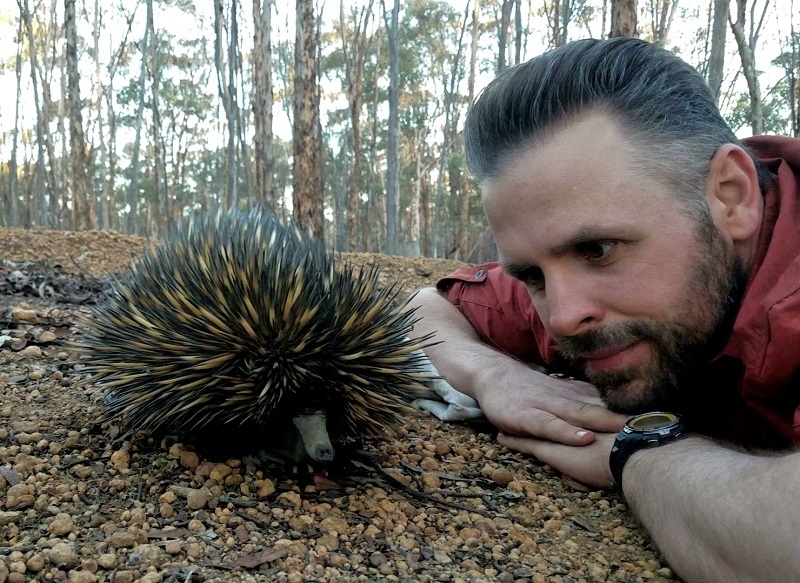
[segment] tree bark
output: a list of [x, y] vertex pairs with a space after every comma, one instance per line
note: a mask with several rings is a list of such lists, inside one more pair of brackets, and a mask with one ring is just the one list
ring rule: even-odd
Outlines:
[[388, 39], [390, 67], [389, 75], [390, 79], [387, 157], [386, 212], [386, 254], [395, 256], [398, 252], [399, 192], [399, 71], [398, 40], [399, 12], [400, 0], [395, 0], [390, 17], [386, 9], [384, 0], [381, 0]]
[[[372, 215], [376, 206], [375, 196], [373, 192], [373, 179], [376, 173], [375, 168], [377, 157], [378, 114], [377, 116], [379, 89], [379, 83], [381, 76], [381, 72], [379, 67], [375, 67], [372, 91], [372, 105], [370, 109], [370, 116], [372, 120], [369, 153], [367, 191], [367, 208], [364, 214], [364, 249], [367, 253], [373, 251]], [[381, 44], [379, 41], [376, 45], [376, 51], [375, 62], [380, 63], [380, 54]]]
[[609, 36], [612, 38], [617, 37], [634, 37], [638, 36], [637, 27], [637, 0], [612, 0], [611, 19], [611, 31]]
[[[229, 80], [225, 82], [225, 69], [223, 63], [223, 0], [215, 0], [215, 64], [217, 79], [218, 91], [225, 113], [228, 138], [226, 148], [226, 183], [225, 194], [222, 204], [223, 208], [232, 208], [237, 198], [237, 178], [236, 141], [237, 131], [233, 100], [233, 90], [230, 69], [234, 55], [229, 51], [228, 57], [229, 63]], [[235, 0], [231, 0], [231, 14], [236, 10]]]
[[158, 210], [155, 222], [157, 236], [161, 237], [166, 234], [171, 210], [170, 194], [167, 182], [166, 159], [166, 148], [161, 131], [162, 122], [159, 101], [159, 89], [161, 81], [161, 67], [159, 59], [158, 36], [153, 26], [150, 33], [152, 38], [151, 47], [151, 108], [153, 119], [153, 168], [154, 200]]
[[507, 67], [506, 58], [506, 53], [508, 41], [508, 31], [514, 0], [503, 0], [502, 3], [501, 17], [498, 23], [498, 57], [496, 69], [498, 73]]
[[766, 0], [760, 22], [757, 26], [754, 21], [750, 23], [750, 29], [749, 40], [745, 38], [745, 26], [747, 6], [747, 0], [737, 0], [737, 18], [735, 22], [729, 15], [729, 20], [740, 55], [742, 66], [742, 71], [747, 83], [750, 100], [750, 119], [753, 135], [763, 134], [763, 106], [756, 68], [754, 51], [760, 29], [769, 0]]
[[23, 20], [20, 16], [17, 35], [19, 40], [17, 44], [15, 73], [16, 81], [15, 116], [12, 144], [12, 152], [11, 159], [9, 164], [11, 177], [9, 202], [6, 210], [8, 214], [7, 224], [11, 227], [15, 227], [19, 226], [19, 209], [18, 192], [19, 188], [18, 177], [17, 155], [19, 136], [20, 100], [21, 94], [22, 47], [23, 29]]
[[347, 27], [345, 21], [344, 0], [340, 0], [340, 30], [345, 69], [346, 92], [351, 120], [351, 132], [352, 160], [347, 201], [347, 250], [356, 251], [358, 244], [358, 218], [363, 178], [363, 166], [361, 124], [361, 113], [363, 98], [363, 76], [366, 51], [367, 30], [373, 7], [373, 0], [369, 0], [368, 4], [358, 16], [353, 10], [353, 35], [352, 44], [348, 42]]
[[254, 181], [255, 199], [259, 205], [276, 210], [273, 191], [274, 177], [273, 124], [273, 99], [271, 45], [271, 0], [253, 0], [254, 39], [253, 56], [253, 93], [252, 102], [254, 126], [254, 156], [255, 166]]
[[308, 230], [320, 240], [324, 240], [323, 193], [321, 174], [321, 147], [319, 107], [319, 89], [317, 81], [318, 65], [316, 22], [314, 11], [314, 0], [296, 0], [296, 31], [293, 115], [294, 119], [293, 146], [293, 216], [301, 228]]
[[71, 166], [72, 176], [73, 226], [75, 230], [87, 230], [95, 227], [94, 206], [94, 198], [91, 168], [92, 161], [84, 138], [81, 105], [77, 56], [77, 37], [75, 7], [75, 0], [65, 0], [66, 63], [68, 76], [68, 100]]
[[[38, 73], [38, 62], [30, 11], [27, 0], [18, 0], [21, 17], [24, 23], [29, 44], [29, 55], [34, 98], [34, 102], [37, 119], [36, 127], [38, 156], [36, 166], [36, 197], [31, 195], [26, 210], [26, 215], [23, 227], [30, 228], [33, 224], [34, 213], [33, 208], [35, 198], [43, 204], [46, 197], [45, 190], [45, 132], [43, 114], [39, 96]], [[56, 195], [51, 190], [51, 196]]]
[[515, 52], [514, 63], [518, 65], [521, 61], [522, 53], [523, 36], [522, 15], [522, 0], [515, 0]]
[[729, 11], [730, 0], [714, 0], [714, 9], [713, 24], [711, 38], [711, 48], [708, 69], [708, 84], [718, 104], [721, 90], [724, 73], [724, 63], [728, 15]]
[[127, 203], [128, 211], [126, 223], [126, 230], [128, 234], [136, 234], [139, 226], [138, 215], [139, 190], [138, 186], [140, 143], [141, 145], [141, 133], [145, 100], [145, 86], [147, 71], [147, 60], [149, 52], [150, 33], [153, 16], [152, 0], [147, 0], [147, 19], [145, 31], [142, 43], [140, 72], [136, 121], [136, 128], [130, 170], [130, 176], [127, 194]]
[[107, 153], [103, 124], [103, 114], [102, 110], [104, 81], [100, 61], [100, 46], [99, 41], [101, 29], [102, 13], [99, 0], [95, 0], [94, 8], [93, 39], [93, 46], [95, 70], [95, 101], [97, 125], [97, 135], [99, 155], [99, 170], [101, 178], [101, 183], [95, 203], [97, 214], [97, 229], [110, 229], [110, 217], [109, 200], [106, 195], [106, 181], [103, 176], [108, 166]]
[[[469, 209], [470, 193], [467, 169], [465, 167], [462, 172], [462, 178], [460, 208], [459, 249], [459, 260], [467, 261], [469, 250]], [[468, 108], [471, 108], [475, 97], [475, 82], [477, 63], [477, 57], [480, 26], [480, 0], [474, 0], [472, 18], [470, 65], [468, 83]]]

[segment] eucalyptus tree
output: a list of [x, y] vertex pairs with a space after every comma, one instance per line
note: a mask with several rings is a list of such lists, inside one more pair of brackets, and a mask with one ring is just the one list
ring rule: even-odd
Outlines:
[[147, 58], [149, 53], [148, 48], [150, 41], [150, 33], [153, 27], [153, 0], [147, 0], [147, 14], [144, 34], [140, 49], [141, 59], [136, 102], [135, 135], [129, 170], [129, 180], [126, 199], [126, 208], [127, 214], [126, 223], [126, 233], [133, 234], [138, 233], [139, 223], [139, 172], [142, 126], [145, 103], [145, 91], [147, 75]]
[[49, 128], [46, 123], [42, 106], [39, 95], [39, 77], [38, 50], [36, 46], [32, 22], [32, 17], [27, 0], [17, 0], [18, 5], [28, 42], [28, 53], [36, 115], [36, 127], [38, 156], [36, 163], [36, 188], [35, 197], [28, 193], [26, 202], [24, 226], [31, 227], [34, 222], [34, 205], [37, 205], [41, 213], [45, 212], [46, 204], [46, 187], [45, 146], [51, 152], [50, 161], [50, 172], [46, 175], [50, 179], [50, 197], [56, 196], [55, 188], [54, 169], [55, 162], [52, 152], [52, 139]]
[[92, 161], [84, 136], [79, 80], [77, 48], [77, 33], [75, 7], [75, 0], [65, 0], [66, 65], [68, 76], [68, 92], [67, 96], [69, 113], [71, 173], [72, 209], [72, 225], [75, 230], [86, 230], [95, 227], [93, 184], [91, 171]]
[[393, 255], [398, 254], [399, 240], [398, 236], [399, 218], [399, 98], [400, 94], [399, 81], [399, 55], [398, 40], [400, 0], [395, 0], [390, 14], [386, 8], [385, 1], [381, 0], [382, 11], [387, 35], [389, 50], [389, 108], [387, 160], [386, 199], [386, 254]]
[[272, 110], [274, 101], [272, 76], [271, 33], [272, 0], [253, 0], [252, 11], [254, 33], [252, 55], [252, 107], [254, 126], [254, 186], [255, 200], [260, 204], [267, 207], [275, 207], [274, 181], [273, 116]]
[[293, 215], [301, 228], [308, 229], [320, 240], [324, 239], [323, 193], [321, 159], [320, 99], [318, 80], [317, 22], [314, 10], [314, 0], [296, 0], [296, 11], [295, 72], [294, 77], [293, 114], [294, 121], [293, 132]]
[[727, 21], [729, 12], [730, 0], [713, 0], [713, 21], [711, 39], [711, 48], [709, 57], [707, 71], [707, 82], [718, 103], [719, 101], [722, 83], [724, 76], [724, 69], [725, 51], [727, 28]]
[[770, 4], [770, 0], [765, 0], [761, 6], [760, 16], [756, 10], [758, 0], [754, 0], [750, 10], [749, 30], [746, 30], [747, 10], [747, 0], [736, 0], [736, 20], [731, 14], [729, 21], [737, 46], [741, 61], [742, 71], [747, 83], [750, 102], [750, 123], [754, 136], [764, 132], [764, 115], [760, 84], [756, 67], [756, 48], [765, 18]]
[[611, 28], [610, 37], [634, 37], [638, 36], [637, 20], [637, 0], [612, 0], [611, 21]]

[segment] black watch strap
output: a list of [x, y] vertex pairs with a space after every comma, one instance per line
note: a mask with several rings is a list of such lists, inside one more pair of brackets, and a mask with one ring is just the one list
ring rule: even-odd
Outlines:
[[[655, 412], [631, 417], [618, 435], [611, 450], [609, 458], [609, 464], [612, 477], [616, 485], [621, 488], [623, 470], [630, 457], [639, 450], [651, 448], [673, 442], [686, 434], [686, 428], [680, 417], [671, 413]], [[655, 422], [659, 420], [662, 424]]]

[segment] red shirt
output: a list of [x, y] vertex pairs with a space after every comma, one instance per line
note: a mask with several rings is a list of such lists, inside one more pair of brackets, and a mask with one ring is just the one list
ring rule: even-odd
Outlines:
[[[745, 140], [745, 144], [769, 169], [776, 179], [775, 186], [767, 193], [757, 254], [731, 335], [720, 354], [707, 367], [702, 394], [698, 396], [695, 420], [698, 432], [708, 427], [708, 433], [750, 445], [777, 447], [800, 442], [800, 189], [800, 139], [760, 136]], [[540, 364], [558, 369], [560, 352], [536, 313], [524, 284], [504, 274], [496, 262], [463, 268], [437, 282], [438, 290], [464, 314], [483, 340], [500, 350], [526, 362]]]

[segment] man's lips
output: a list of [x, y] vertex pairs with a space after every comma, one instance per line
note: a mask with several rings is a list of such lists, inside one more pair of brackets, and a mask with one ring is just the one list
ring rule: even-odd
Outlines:
[[588, 367], [594, 370], [606, 370], [618, 368], [629, 365], [636, 357], [637, 349], [643, 344], [640, 342], [636, 342], [626, 346], [603, 350], [585, 354], [581, 356], [586, 362]]

